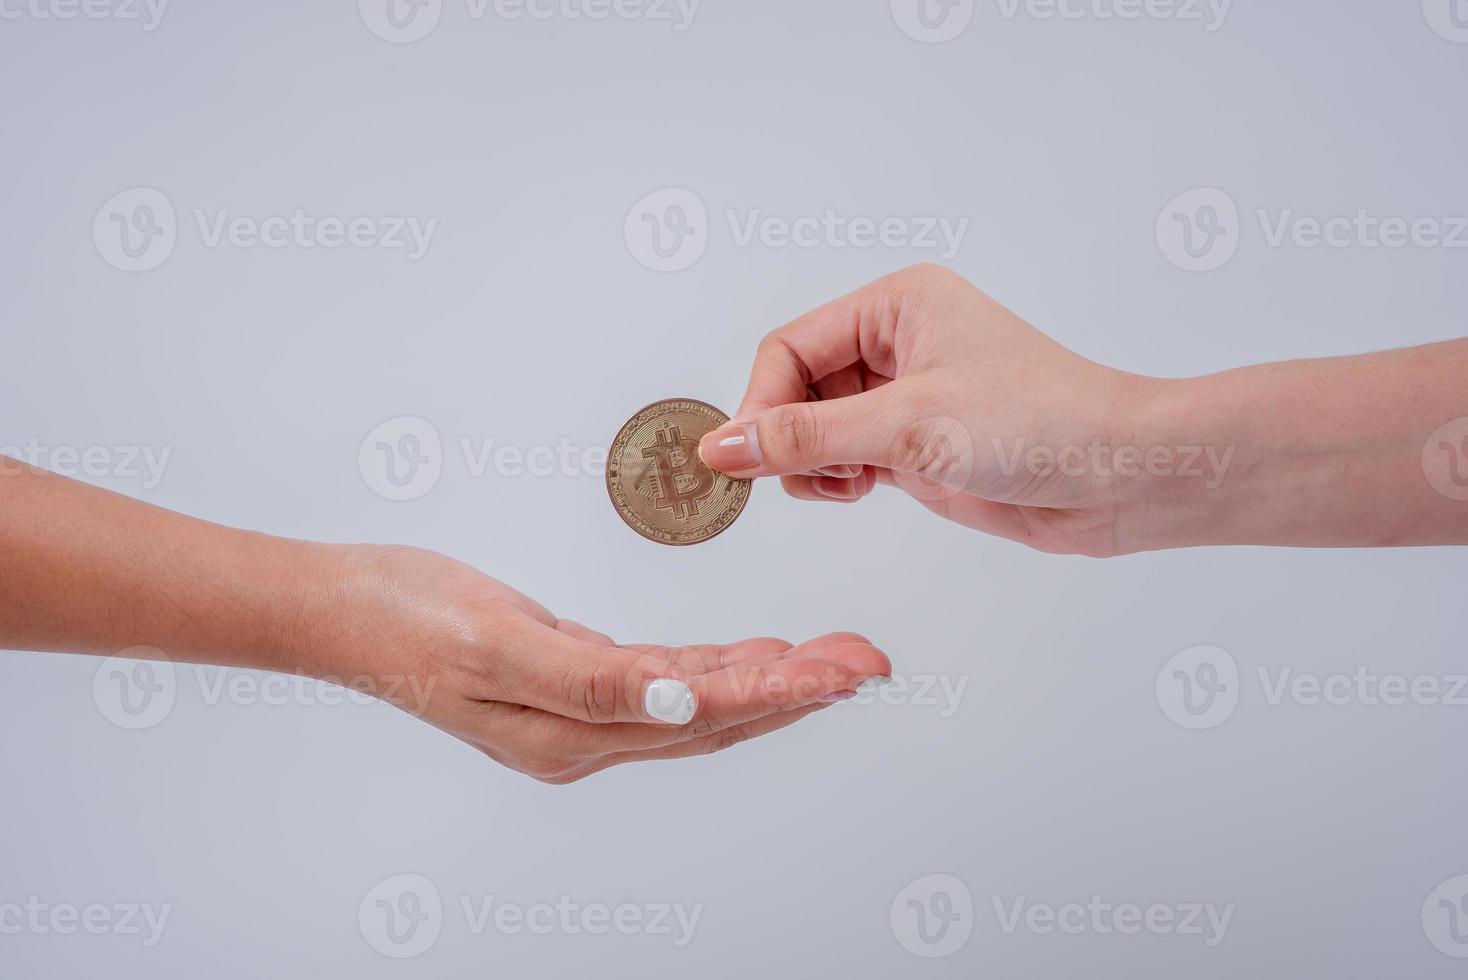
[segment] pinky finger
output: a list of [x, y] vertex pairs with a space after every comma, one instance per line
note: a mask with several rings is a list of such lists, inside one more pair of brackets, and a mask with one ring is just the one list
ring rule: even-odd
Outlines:
[[781, 477], [782, 485], [788, 494], [797, 499], [833, 503], [852, 503], [867, 495], [875, 481], [869, 474], [869, 467], [860, 475], [850, 479], [818, 475], [804, 474]]
[[813, 482], [815, 477], [805, 474], [784, 476], [780, 478], [782, 486], [788, 495], [796, 499], [811, 501], [825, 501], [829, 499], [818, 493], [814, 488]]

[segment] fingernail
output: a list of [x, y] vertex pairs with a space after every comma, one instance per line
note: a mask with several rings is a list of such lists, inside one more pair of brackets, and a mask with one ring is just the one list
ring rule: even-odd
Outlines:
[[684, 725], [693, 719], [696, 706], [694, 695], [689, 686], [682, 681], [669, 678], [660, 678], [651, 681], [645, 686], [644, 705], [646, 714], [655, 720], [674, 725]]
[[756, 426], [752, 423], [730, 422], [702, 438], [699, 448], [700, 457], [707, 466], [720, 471], [738, 471], [758, 467], [762, 461]]
[[822, 703], [831, 704], [849, 700], [857, 696], [855, 691], [841, 691], [823, 696], [818, 700]]
[[813, 486], [821, 495], [829, 499], [844, 501], [854, 501], [860, 498], [850, 480], [824, 476], [814, 478]]
[[856, 688], [854, 693], [858, 696], [865, 696], [872, 695], [887, 685], [891, 683], [892, 678], [883, 676], [875, 676], [862, 681]]

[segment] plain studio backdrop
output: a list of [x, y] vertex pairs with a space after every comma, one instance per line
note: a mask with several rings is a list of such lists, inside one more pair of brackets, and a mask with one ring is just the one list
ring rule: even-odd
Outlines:
[[[125, 3], [3, 0], [0, 36], [4, 383], [0, 445], [146, 501], [228, 524], [317, 540], [413, 543], [447, 552], [624, 641], [688, 642], [860, 630], [889, 651], [907, 696], [835, 707], [791, 729], [712, 758], [620, 768], [562, 789], [506, 771], [405, 713], [179, 666], [158, 718], [117, 717], [106, 660], [21, 654], [0, 655], [0, 977], [691, 976], [1016, 977], [1459, 976], [1468, 943], [1456, 917], [1468, 866], [1462, 757], [1468, 705], [1445, 695], [1465, 670], [1464, 551], [1209, 549], [1102, 561], [1044, 556], [946, 524], [890, 490], [849, 508], [798, 503], [762, 483], [734, 528], [700, 548], [664, 549], [633, 535], [608, 506], [596, 452], [642, 404], [676, 394], [735, 408], [759, 337], [808, 308], [912, 262], [943, 261], [1079, 353], [1131, 371], [1181, 377], [1258, 361], [1393, 348], [1468, 334], [1464, 182], [1468, 12], [1442, 3], [1309, 0], [1155, 4], [882, 1], [536, 2]], [[1177, 723], [1169, 658], [1197, 647], [1239, 673], [1205, 728]], [[1355, 692], [1358, 673], [1439, 680], [1445, 696], [1386, 706]], [[1370, 221], [1439, 222], [1443, 235], [1372, 247]], [[1352, 677], [1345, 703], [1312, 702], [1281, 681]], [[1341, 216], [1336, 245], [1311, 245], [1310, 224]], [[377, 443], [405, 453], [389, 479]]]

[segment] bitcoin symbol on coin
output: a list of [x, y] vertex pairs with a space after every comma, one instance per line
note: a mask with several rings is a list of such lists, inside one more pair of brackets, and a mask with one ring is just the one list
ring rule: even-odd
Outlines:
[[729, 420], [724, 414], [706, 403], [689, 399], [671, 399], [653, 404], [634, 415], [619, 432], [609, 452], [606, 478], [609, 495], [620, 516], [634, 530], [653, 541], [670, 545], [688, 545], [705, 541], [723, 531], [739, 516], [749, 496], [751, 481], [735, 480], [704, 465], [698, 454], [699, 439]]
[[697, 443], [683, 438], [677, 425], [669, 425], [657, 432], [655, 445], [641, 451], [644, 458], [654, 459], [660, 491], [656, 506], [660, 510], [669, 510], [673, 518], [686, 519], [697, 517], [699, 502], [711, 494], [716, 486], [716, 473], [703, 465], [694, 465], [697, 460]]

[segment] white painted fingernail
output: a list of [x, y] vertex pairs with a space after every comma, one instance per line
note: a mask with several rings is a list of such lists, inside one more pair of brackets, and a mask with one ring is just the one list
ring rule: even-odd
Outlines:
[[649, 682], [645, 687], [644, 706], [646, 714], [657, 721], [675, 725], [684, 725], [692, 720], [696, 707], [695, 698], [689, 686], [682, 681], [669, 678], [660, 678]]
[[875, 676], [867, 679], [862, 682], [855, 688], [856, 696], [860, 697], [872, 695], [887, 685], [891, 683], [892, 678], [883, 676]]

